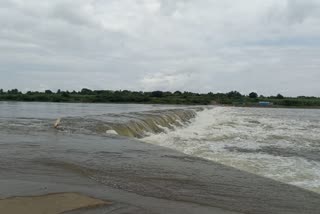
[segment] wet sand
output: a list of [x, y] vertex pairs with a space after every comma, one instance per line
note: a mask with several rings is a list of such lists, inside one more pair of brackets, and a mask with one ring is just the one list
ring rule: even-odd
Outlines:
[[[320, 209], [320, 195], [303, 189], [242, 171], [210, 161], [193, 157], [162, 147], [147, 144], [134, 140], [118, 137], [111, 138], [85, 135], [72, 135], [57, 133], [26, 133], [22, 134], [12, 133], [1, 133], [0, 144], [0, 197], [5, 198], [17, 196], [43, 195], [51, 193], [64, 192], [76, 192], [106, 201], [112, 201], [111, 205], [75, 210], [66, 213], [92, 214], [107, 213], [208, 213], [227, 214], [231, 213], [294, 214], [318, 214]], [[4, 212], [0, 208], [0, 214]]]
[[25, 213], [26, 214], [58, 214], [79, 209], [86, 208], [90, 208], [100, 206], [104, 206], [111, 205], [111, 202], [104, 201], [99, 199], [92, 198], [87, 196], [76, 193], [57, 193], [53, 194], [50, 194], [38, 196], [20, 197], [12, 197], [4, 199], [0, 199], [0, 213], [17, 214]]

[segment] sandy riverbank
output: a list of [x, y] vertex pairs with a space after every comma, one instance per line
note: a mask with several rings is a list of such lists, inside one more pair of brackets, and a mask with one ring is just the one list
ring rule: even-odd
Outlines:
[[0, 199], [0, 213], [17, 214], [25, 213], [26, 214], [58, 214], [74, 210], [85, 208], [91, 208], [99, 206], [104, 206], [111, 205], [111, 202], [105, 201], [80, 194], [76, 193], [56, 193], [52, 194], [49, 194], [37, 196], [19, 197], [13, 197], [2, 199]]

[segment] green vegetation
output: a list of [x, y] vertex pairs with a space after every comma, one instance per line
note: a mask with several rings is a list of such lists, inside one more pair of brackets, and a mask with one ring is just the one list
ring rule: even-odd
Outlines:
[[253, 92], [248, 95], [243, 95], [237, 91], [233, 91], [226, 93], [212, 93], [212, 92], [204, 94], [188, 92], [183, 92], [177, 91], [173, 93], [171, 92], [155, 91], [151, 92], [133, 91], [124, 90], [120, 91], [102, 90], [92, 90], [84, 88], [80, 91], [71, 91], [73, 92], [59, 90], [56, 92], [49, 90], [45, 90], [44, 92], [30, 91], [23, 93], [16, 89], [5, 91], [0, 88], [0, 101], [29, 101], [52, 102], [77, 102], [100, 103], [126, 103], [173, 104], [187, 104], [200, 105], [215, 104], [241, 106], [259, 106], [260, 101], [270, 102], [276, 107], [286, 106], [287, 107], [320, 107], [320, 97], [307, 97], [303, 96], [297, 97], [285, 97], [280, 94], [274, 96], [266, 97]]

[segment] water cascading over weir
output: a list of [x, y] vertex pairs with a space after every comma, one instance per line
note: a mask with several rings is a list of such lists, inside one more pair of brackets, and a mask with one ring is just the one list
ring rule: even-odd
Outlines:
[[202, 111], [203, 107], [195, 107], [191, 108], [185, 108], [153, 111], [137, 112], [118, 114], [112, 114], [94, 115], [82, 117], [69, 117], [61, 118], [57, 127], [60, 130], [73, 133], [94, 134], [116, 134], [122, 136], [141, 138], [150, 134], [154, 134], [164, 132], [168, 130], [172, 130], [176, 127], [179, 127], [188, 124], [192, 118], [196, 116], [198, 111]]

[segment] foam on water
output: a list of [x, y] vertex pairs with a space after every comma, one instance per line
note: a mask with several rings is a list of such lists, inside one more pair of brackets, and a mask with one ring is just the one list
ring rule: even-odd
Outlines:
[[320, 192], [320, 110], [273, 109], [233, 108], [217, 107], [199, 112], [197, 117], [193, 119], [192, 123], [187, 126], [179, 127], [172, 131], [156, 134], [143, 138], [143, 141], [167, 147], [181, 151], [187, 154], [204, 158], [277, 180], [302, 187], [313, 191]]

